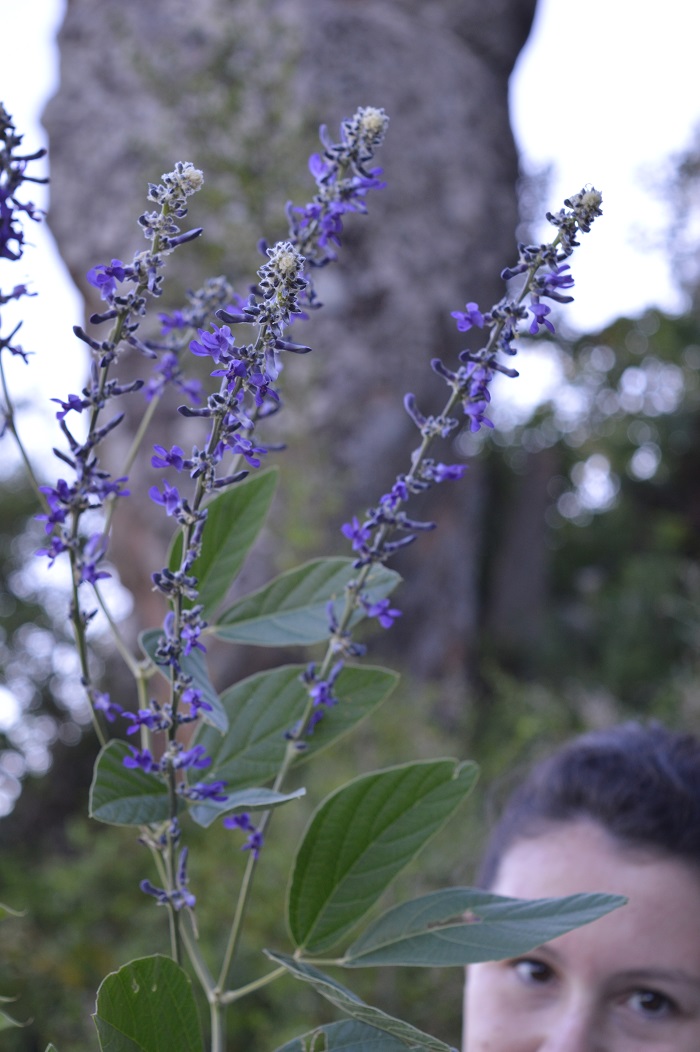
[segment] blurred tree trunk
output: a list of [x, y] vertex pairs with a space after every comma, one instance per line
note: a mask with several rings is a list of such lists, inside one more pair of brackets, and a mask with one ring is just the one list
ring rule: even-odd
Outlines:
[[[335, 135], [338, 122], [361, 105], [384, 106], [392, 121], [381, 159], [389, 187], [369, 201], [370, 218], [350, 217], [340, 264], [323, 271], [320, 291], [326, 305], [304, 331], [316, 354], [288, 364], [286, 427], [294, 431], [286, 457], [299, 466], [283, 496], [285, 516], [296, 516], [294, 531], [325, 551], [345, 552], [344, 541], [336, 531], [346, 515], [372, 505], [406, 466], [417, 435], [401, 407], [404, 391], [414, 391], [424, 411], [439, 406], [446, 390], [429, 368], [430, 359], [438, 354], [450, 362], [463, 345], [449, 314], [473, 299], [485, 309], [503, 294], [498, 272], [514, 258], [518, 162], [508, 117], [508, 79], [530, 28], [536, 0], [231, 0], [95, 3], [70, 0], [61, 36], [61, 87], [46, 111], [52, 162], [51, 226], [64, 257], [93, 310], [98, 305], [83, 276], [92, 264], [130, 256], [140, 245], [135, 218], [145, 208], [144, 187], [182, 158], [204, 169], [207, 182], [191, 212], [192, 225], [204, 225], [205, 238], [179, 252], [172, 269], [179, 288], [195, 287], [213, 273], [226, 273], [235, 283], [254, 274], [256, 238], [283, 236], [283, 204], [288, 196], [303, 204], [312, 194], [304, 163], [322, 120]], [[431, 494], [426, 514], [440, 526], [404, 554], [400, 567], [412, 583], [396, 600], [406, 613], [384, 644], [401, 650], [416, 677], [438, 679], [446, 708], [454, 711], [463, 697], [480, 611], [477, 587], [482, 513], [480, 468], [474, 463], [465, 484], [446, 484]], [[150, 608], [149, 574], [156, 564], [151, 523], [135, 506], [114, 557], [126, 582]], [[447, 448], [438, 454], [449, 463], [460, 456]], [[163, 421], [152, 440], [163, 442], [167, 427]], [[141, 410], [135, 406], [130, 424], [134, 428]]]

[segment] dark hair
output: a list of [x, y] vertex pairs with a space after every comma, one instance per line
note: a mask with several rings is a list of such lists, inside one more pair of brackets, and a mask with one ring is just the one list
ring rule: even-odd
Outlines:
[[516, 841], [543, 833], [552, 824], [586, 817], [600, 824], [607, 832], [628, 846], [651, 848], [700, 867], [700, 741], [693, 736], [671, 731], [659, 724], [626, 723], [606, 730], [588, 733], [573, 740], [536, 766], [508, 800], [501, 818], [491, 834], [476, 881], [480, 887], [492, 888], [502, 857]]

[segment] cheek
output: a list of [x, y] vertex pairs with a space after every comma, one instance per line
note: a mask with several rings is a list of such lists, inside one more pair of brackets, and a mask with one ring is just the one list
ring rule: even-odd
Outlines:
[[505, 1009], [507, 1002], [507, 993], [504, 987], [505, 976], [501, 966], [494, 964], [471, 965], [467, 972], [464, 1004], [465, 1022], [463, 1052], [518, 1052], [520, 1045], [518, 1041], [518, 1028], [513, 1026], [511, 1015]]

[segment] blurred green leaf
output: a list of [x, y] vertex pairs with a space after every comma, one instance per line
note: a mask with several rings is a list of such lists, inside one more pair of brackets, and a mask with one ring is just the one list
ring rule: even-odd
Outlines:
[[563, 898], [527, 901], [503, 897], [474, 888], [452, 888], [429, 894], [391, 909], [372, 923], [346, 952], [342, 962], [344, 966], [405, 965], [433, 967], [456, 966], [517, 956], [584, 924], [590, 923], [626, 902], [621, 896], [605, 894], [578, 894]]
[[[438, 1039], [419, 1030], [402, 1020], [397, 1019], [378, 1009], [365, 1003], [351, 991], [311, 965], [266, 949], [265, 954], [272, 960], [288, 969], [294, 977], [311, 984], [317, 992], [354, 1019], [388, 1033], [410, 1048], [425, 1050], [429, 1052], [456, 1052], [451, 1047]], [[393, 1046], [385, 1046], [387, 1052]], [[376, 1049], [385, 1051], [380, 1045]]]
[[389, 1034], [367, 1024], [348, 1019], [318, 1027], [314, 1030], [292, 1040], [276, 1050], [276, 1052], [406, 1052], [407, 1046], [405, 1042], [393, 1037]]
[[110, 741], [102, 748], [95, 764], [93, 780], [90, 790], [89, 816], [107, 824], [124, 825], [139, 825], [166, 821], [170, 814], [168, 789], [164, 782], [157, 777], [140, 769], [125, 768], [122, 761], [130, 753], [127, 743], [120, 741]]
[[171, 958], [155, 955], [133, 961], [106, 977], [98, 989], [97, 1008], [94, 1018], [103, 1052], [204, 1052], [197, 1009], [189, 977]]
[[[277, 485], [278, 469], [270, 469], [255, 474], [217, 496], [207, 504], [207, 518], [204, 530], [201, 554], [194, 563], [191, 572], [198, 579], [199, 600], [203, 605], [205, 619], [211, 619], [224, 598], [265, 521]], [[180, 568], [182, 555], [182, 533], [178, 531], [168, 558], [169, 568], [174, 571]]]
[[7, 919], [9, 917], [14, 917], [16, 918], [25, 916], [26, 911], [22, 911], [16, 910], [4, 904], [0, 903], [0, 921]]
[[312, 818], [296, 857], [288, 899], [288, 918], [289, 928], [296, 945], [308, 953], [321, 953], [333, 946], [375, 905], [377, 899], [401, 870], [418, 854], [445, 823], [474, 786], [478, 773], [477, 765], [446, 759], [408, 764], [359, 777], [336, 791], [321, 804]]
[[[351, 559], [327, 558], [313, 560], [278, 577], [258, 591], [242, 599], [225, 611], [213, 629], [218, 638], [231, 642], [267, 646], [311, 645], [328, 639], [329, 631], [328, 603], [331, 599], [342, 603], [345, 586], [358, 575]], [[382, 566], [375, 566], [370, 572], [364, 592], [372, 603], [388, 596], [402, 579], [397, 573]], [[365, 615], [360, 608], [353, 617], [352, 624], [358, 623]]]
[[[24, 1027], [28, 1023], [21, 1023], [0, 1009], [0, 1031], [11, 1029]], [[1, 1000], [15, 1000], [13, 999], [8, 999], [4, 998]]]

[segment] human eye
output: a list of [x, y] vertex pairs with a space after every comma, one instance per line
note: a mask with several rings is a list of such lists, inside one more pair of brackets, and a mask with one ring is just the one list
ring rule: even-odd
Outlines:
[[644, 1017], [660, 1019], [668, 1017], [678, 1013], [678, 1007], [672, 998], [656, 990], [650, 989], [640, 989], [632, 992], [628, 997], [627, 1002], [634, 1012]]
[[529, 985], [541, 985], [551, 981], [554, 975], [553, 970], [548, 964], [543, 961], [536, 958], [519, 958], [510, 962], [513, 969], [518, 977], [525, 983]]

